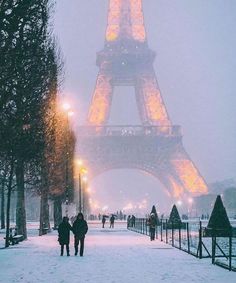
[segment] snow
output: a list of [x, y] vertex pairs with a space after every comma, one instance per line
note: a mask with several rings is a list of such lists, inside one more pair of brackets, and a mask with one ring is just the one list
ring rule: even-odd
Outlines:
[[106, 283], [167, 282], [165, 283], [180, 282], [186, 283], [193, 282], [202, 282], [206, 283], [211, 282], [217, 283], [224, 282], [231, 283], [236, 282], [236, 273], [228, 271], [217, 266], [212, 265], [209, 259], [204, 259], [200, 260], [177, 249], [158, 241], [151, 242], [147, 236], [128, 231], [124, 223], [115, 223], [115, 229], [101, 228], [101, 223], [89, 223], [89, 232], [85, 241], [85, 250], [84, 257], [75, 257], [73, 247], [73, 237], [71, 234], [71, 256], [60, 257], [56, 231], [41, 237], [36, 236], [37, 227], [30, 227], [28, 240], [10, 248], [0, 250], [0, 282], [9, 283], [21, 282], [28, 283], [44, 282], [57, 283], [85, 283]]

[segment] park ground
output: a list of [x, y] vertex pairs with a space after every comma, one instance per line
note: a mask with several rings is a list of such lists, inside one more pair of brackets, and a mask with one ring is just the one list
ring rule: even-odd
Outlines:
[[[114, 229], [105, 228], [103, 230], [100, 223], [89, 223], [89, 231], [86, 238], [84, 257], [74, 257], [73, 238], [71, 234], [71, 257], [64, 256], [60, 258], [57, 232], [55, 231], [45, 236], [37, 237], [37, 227], [34, 223], [29, 225], [29, 235], [28, 240], [7, 249], [0, 249], [0, 283], [13, 283], [17, 282], [32, 283], [42, 282], [59, 283], [132, 283], [136, 282], [143, 283], [163, 282], [170, 283], [178, 282], [187, 283], [201, 282], [208, 283], [212, 282], [217, 283], [223, 282], [232, 283], [236, 283], [236, 274], [210, 264], [210, 259], [204, 259], [200, 260], [159, 241], [151, 242], [147, 236], [128, 231], [125, 223], [117, 223]], [[0, 244], [3, 244], [3, 234], [1, 234]]]

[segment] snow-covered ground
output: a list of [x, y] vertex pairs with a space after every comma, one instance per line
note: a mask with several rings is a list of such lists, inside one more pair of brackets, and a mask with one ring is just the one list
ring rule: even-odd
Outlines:
[[138, 282], [143, 283], [164, 282], [168, 283], [177, 282], [188, 283], [211, 282], [218, 283], [219, 282], [236, 283], [236, 273], [228, 271], [216, 266], [211, 265], [209, 259], [205, 259], [200, 260], [158, 241], [151, 242], [147, 236], [142, 235], [132, 232], [126, 230], [125, 223], [117, 223], [114, 231], [108, 228], [102, 229], [100, 223], [89, 223], [89, 232], [86, 238], [84, 258], [75, 257], [73, 249], [73, 236], [71, 235], [71, 257], [60, 257], [57, 239], [57, 233], [53, 232], [48, 235], [41, 237], [36, 236], [36, 230], [32, 229], [29, 232], [29, 240], [9, 248], [0, 250], [0, 282], [7, 283], [19, 282], [30, 283], [38, 282], [63, 283], [91, 283], [134, 283]]

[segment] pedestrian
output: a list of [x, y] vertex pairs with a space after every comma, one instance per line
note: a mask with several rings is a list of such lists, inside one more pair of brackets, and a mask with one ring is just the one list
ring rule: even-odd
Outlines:
[[131, 216], [129, 215], [128, 214], [127, 223], [127, 227], [128, 229], [131, 225], [131, 222], [130, 224], [131, 220]]
[[106, 221], [106, 216], [104, 214], [102, 217], [102, 227], [103, 229]]
[[147, 223], [149, 226], [150, 235], [150, 239], [151, 241], [155, 240], [155, 232], [157, 224], [157, 220], [155, 214], [153, 213], [152, 212], [149, 218]]
[[86, 220], [85, 222], [84, 217], [82, 213], [79, 213], [77, 217], [77, 218], [73, 224], [73, 228], [74, 238], [75, 256], [77, 256], [78, 252], [78, 247], [80, 243], [80, 255], [82, 258], [84, 251], [84, 244], [85, 236], [88, 230], [88, 226]]
[[131, 217], [131, 227], [135, 227], [135, 216], [133, 214]]
[[113, 214], [112, 215], [110, 218], [110, 228], [114, 228], [114, 224], [115, 218]]
[[61, 246], [61, 256], [63, 256], [64, 252], [64, 246], [66, 246], [67, 256], [70, 256], [69, 249], [70, 236], [70, 232], [72, 229], [71, 225], [70, 225], [68, 217], [63, 217], [63, 221], [59, 224], [58, 231], [58, 239], [59, 243]]

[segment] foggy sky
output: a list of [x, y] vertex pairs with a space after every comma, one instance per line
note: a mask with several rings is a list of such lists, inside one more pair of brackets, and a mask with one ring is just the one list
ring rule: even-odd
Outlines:
[[[173, 124], [181, 124], [184, 136], [183, 141], [185, 147], [207, 182], [229, 178], [236, 178], [236, 96], [235, 92], [236, 70], [236, 30], [236, 0], [143, 0], [145, 21], [148, 39], [149, 47], [156, 52], [155, 68], [162, 95]], [[94, 88], [98, 69], [96, 65], [96, 52], [103, 48], [107, 17], [108, 0], [57, 0], [57, 4], [55, 16], [55, 32], [58, 38], [65, 61], [65, 81], [63, 93], [71, 99], [75, 108], [77, 122], [81, 124], [85, 118]], [[115, 90], [110, 124], [139, 124], [139, 119], [136, 108], [133, 89], [118, 88]], [[100, 182], [100, 186], [114, 187], [114, 195], [121, 186], [135, 187], [135, 183], [131, 180], [127, 183], [126, 177], [136, 173], [122, 170], [122, 172], [109, 172], [99, 177], [96, 183]], [[137, 171], [136, 176], [142, 185], [145, 186], [150, 182], [145, 175]], [[152, 187], [160, 185], [153, 181]]]

